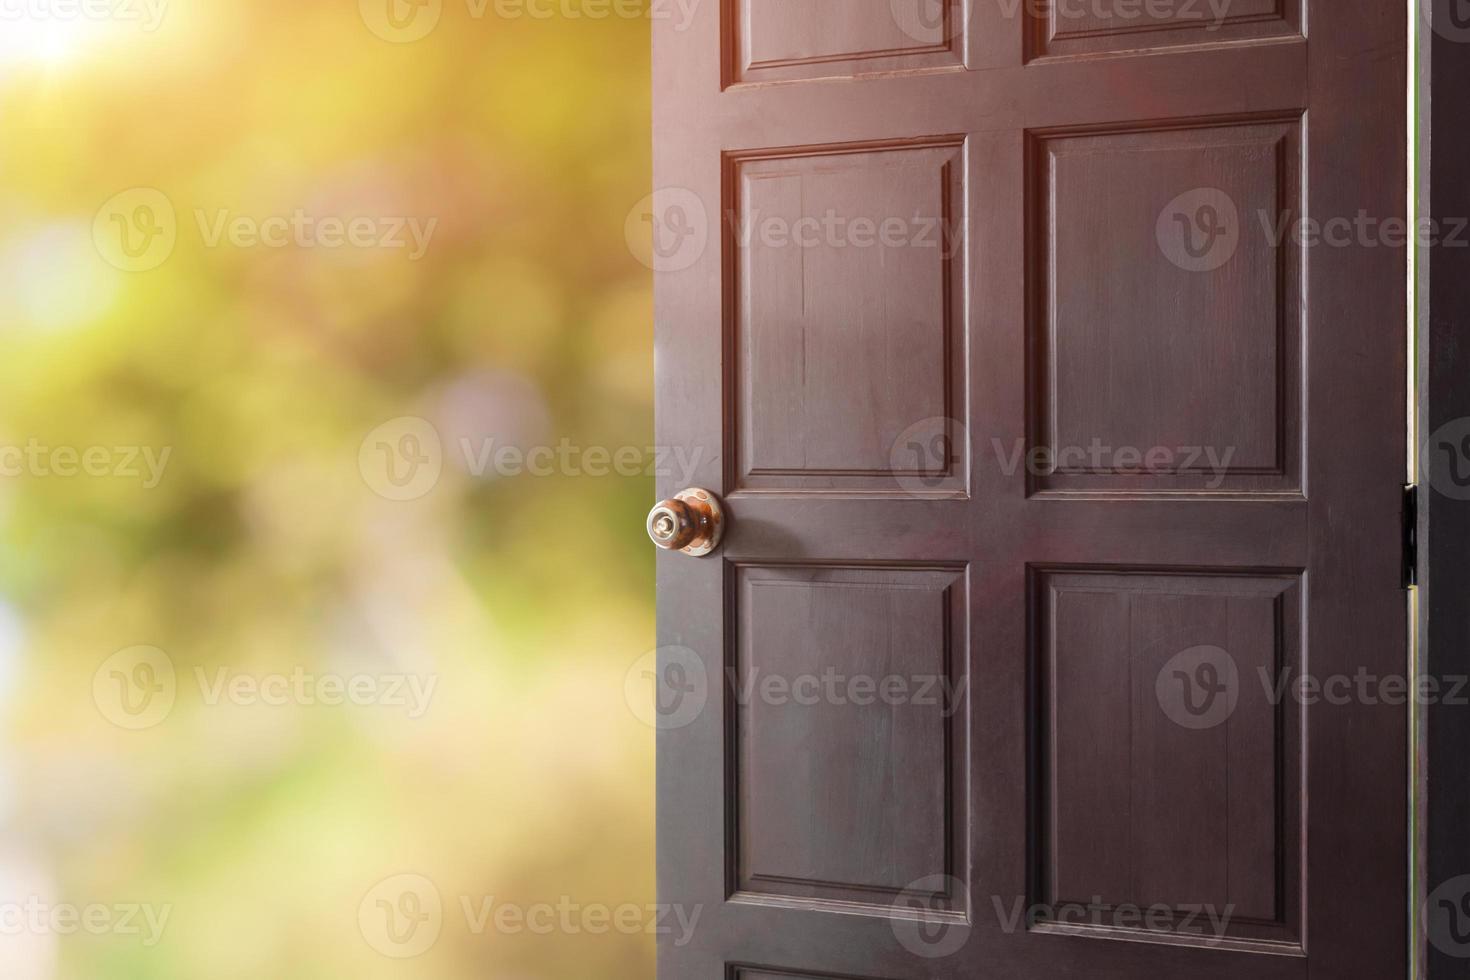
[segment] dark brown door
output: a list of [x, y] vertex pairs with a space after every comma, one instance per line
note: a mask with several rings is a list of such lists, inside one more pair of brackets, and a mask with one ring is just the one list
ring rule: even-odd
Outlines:
[[1380, 232], [1405, 206], [1406, 3], [1383, 0], [973, 0], [705, 0], [654, 6], [655, 194], [646, 210], [657, 273], [658, 442], [694, 464], [660, 494], [700, 485], [723, 498], [729, 521], [724, 544], [707, 556], [659, 556], [659, 900], [699, 920], [662, 938], [662, 980], [1182, 978], [1404, 978], [1409, 946], [1408, 708], [1384, 692], [1406, 673], [1407, 604], [1400, 583], [1406, 388], [1406, 253]]

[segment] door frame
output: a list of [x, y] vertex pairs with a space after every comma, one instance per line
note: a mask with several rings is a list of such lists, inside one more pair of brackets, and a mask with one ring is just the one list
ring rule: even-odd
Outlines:
[[[1416, 835], [1413, 852], [1415, 935], [1420, 976], [1441, 980], [1464, 975], [1466, 961], [1437, 949], [1419, 920], [1429, 895], [1443, 883], [1470, 873], [1470, 840], [1462, 831], [1470, 815], [1470, 764], [1463, 747], [1470, 742], [1470, 708], [1440, 702], [1418, 709], [1413, 720], [1416, 747], [1414, 799]], [[1450, 4], [1429, 0], [1410, 0], [1417, 32], [1412, 90], [1415, 123], [1412, 203], [1415, 214], [1439, 227], [1470, 216], [1470, 134], [1454, 93], [1470, 90], [1470, 32], [1452, 22]], [[1465, 562], [1464, 543], [1470, 540], [1470, 502], [1438, 493], [1417, 452], [1409, 464], [1419, 488], [1415, 518], [1417, 587], [1411, 593], [1415, 673], [1441, 678], [1470, 676], [1470, 605], [1462, 597], [1470, 592], [1470, 563]], [[1410, 446], [1421, 447], [1443, 425], [1470, 415], [1470, 278], [1464, 273], [1470, 251], [1419, 244], [1413, 251], [1413, 362], [1416, 372]], [[1436, 91], [1452, 97], [1435, 99]]]

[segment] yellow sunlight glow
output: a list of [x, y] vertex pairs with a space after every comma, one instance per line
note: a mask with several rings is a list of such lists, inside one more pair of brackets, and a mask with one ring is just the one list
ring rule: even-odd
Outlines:
[[12, 12], [0, 12], [0, 64], [25, 63], [58, 67], [76, 60], [105, 30], [106, 25], [83, 17], [51, 17], [28, 14], [17, 16]]

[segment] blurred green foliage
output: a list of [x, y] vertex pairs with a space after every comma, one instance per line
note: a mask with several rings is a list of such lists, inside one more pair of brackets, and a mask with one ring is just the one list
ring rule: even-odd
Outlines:
[[[650, 978], [655, 941], [645, 932], [473, 930], [462, 903], [653, 903], [652, 733], [624, 703], [624, 673], [652, 644], [652, 558], [640, 525], [653, 485], [647, 476], [472, 473], [457, 445], [644, 447], [651, 441], [651, 276], [624, 245], [624, 216], [649, 189], [648, 21], [643, 18], [507, 18], [450, 0], [436, 29], [412, 44], [377, 37], [353, 1], [213, 0], [169, 5], [155, 31], [127, 21], [3, 24], [0, 45], [0, 445], [169, 451], [156, 487], [115, 463], [107, 474], [62, 476], [59, 455], [0, 477], [0, 713], [6, 751], [0, 758], [0, 901], [169, 906], [167, 928], [154, 946], [131, 934], [0, 929], [0, 961], [9, 980], [238, 980]], [[410, 674], [438, 681], [423, 717], [386, 704], [246, 703], [206, 696], [222, 667], [232, 674]], [[259, 226], [273, 216], [437, 220], [423, 257], [389, 247], [247, 244], [248, 235], [210, 236], [221, 212]], [[385, 957], [362, 935], [360, 903], [381, 880], [407, 872], [431, 879], [444, 899], [442, 936], [422, 957]], [[428, 419], [443, 437], [443, 476], [416, 500], [385, 500], [359, 465], [365, 437], [402, 415]], [[110, 656], [141, 644], [165, 651], [177, 673], [177, 702], [162, 722], [131, 731], [99, 708], [93, 684]], [[104, 242], [108, 201], [139, 187], [161, 192], [173, 208], [177, 244], [156, 268], [120, 268]]]

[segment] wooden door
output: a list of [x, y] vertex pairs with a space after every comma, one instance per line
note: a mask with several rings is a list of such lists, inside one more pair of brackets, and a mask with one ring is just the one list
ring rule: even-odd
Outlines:
[[643, 213], [655, 240], [658, 443], [698, 463], [660, 495], [700, 485], [724, 498], [729, 531], [714, 554], [659, 556], [659, 902], [699, 915], [697, 928], [661, 939], [662, 980], [1404, 978], [1409, 961], [1407, 708], [1396, 698], [1311, 694], [1338, 678], [1401, 679], [1406, 669], [1407, 608], [1400, 581], [1406, 390], [1406, 252], [1373, 232], [1405, 207], [1406, 8], [1389, 0], [967, 0], [706, 0], [654, 8], [655, 194]]

